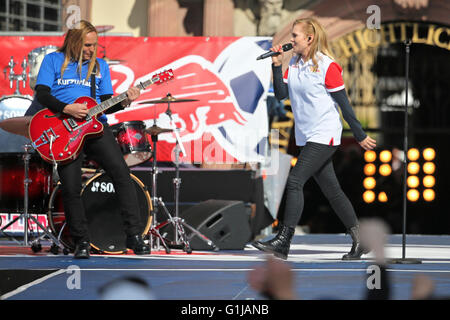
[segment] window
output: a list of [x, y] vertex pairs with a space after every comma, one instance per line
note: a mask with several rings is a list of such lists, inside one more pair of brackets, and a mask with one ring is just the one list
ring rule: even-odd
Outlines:
[[62, 7], [61, 0], [0, 0], [0, 31], [61, 31], [62, 29], [61, 15]]

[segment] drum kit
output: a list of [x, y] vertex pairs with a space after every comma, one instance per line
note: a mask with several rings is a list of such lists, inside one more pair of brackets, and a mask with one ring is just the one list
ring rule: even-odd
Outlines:
[[[198, 100], [190, 99], [178, 99], [169, 95], [159, 100], [145, 101], [140, 104], [168, 103], [167, 114], [171, 120], [171, 128], [160, 128], [155, 121], [148, 129], [143, 121], [131, 121], [119, 123], [111, 126], [114, 135], [128, 166], [133, 167], [151, 160], [151, 197], [146, 186], [134, 175], [130, 174], [137, 192], [144, 239], [148, 239], [152, 249], [159, 251], [162, 246], [168, 254], [172, 248], [182, 249], [188, 253], [192, 252], [185, 228], [207, 243], [214, 250], [218, 250], [213, 242], [179, 217], [179, 194], [181, 182], [179, 174], [179, 154], [185, 152], [179, 139], [175, 125], [171, 116], [170, 104]], [[2, 173], [0, 177], [1, 212], [24, 212], [0, 230], [6, 234], [5, 230], [20, 218], [25, 221], [23, 246], [28, 246], [28, 218], [33, 221], [53, 243], [49, 251], [57, 254], [61, 247], [66, 254], [74, 249], [74, 244], [66, 227], [64, 211], [56, 168], [45, 162], [38, 156], [30, 152], [31, 145], [26, 144], [23, 155], [23, 169], [19, 154], [0, 155], [0, 166]], [[101, 169], [84, 165], [82, 171], [84, 181], [81, 195], [85, 208], [92, 248], [100, 253], [119, 254], [126, 252], [125, 239], [120, 212], [112, 181]], [[157, 193], [157, 144], [159, 135], [171, 132], [178, 136], [175, 148], [175, 165], [176, 176], [173, 180], [175, 193], [175, 215], [171, 214]], [[0, 123], [0, 128], [12, 133], [27, 137], [28, 133], [27, 128], [31, 119], [30, 115], [6, 119]], [[160, 229], [170, 225], [174, 230], [174, 239], [168, 239], [161, 235]], [[36, 214], [46, 214], [49, 230], [28, 212]], [[34, 252], [41, 251], [40, 238], [30, 244]], [[165, 214], [166, 220], [157, 219], [160, 213]], [[151, 136], [153, 148], [146, 137]], [[23, 180], [24, 186], [23, 191], [19, 187]]]
[[[190, 99], [177, 99], [169, 94], [162, 99], [141, 102], [141, 104], [154, 104], [165, 103], [169, 105], [166, 113], [169, 117], [171, 128], [160, 128], [155, 121], [148, 129], [143, 121], [129, 121], [110, 126], [121, 150], [125, 161], [130, 168], [151, 160], [151, 197], [146, 186], [134, 175], [130, 174], [137, 193], [142, 224], [142, 235], [149, 243], [151, 248], [158, 251], [162, 245], [168, 254], [171, 248], [183, 249], [187, 254], [192, 252], [185, 228], [207, 243], [214, 250], [218, 250], [213, 242], [179, 217], [178, 206], [181, 181], [179, 174], [179, 154], [185, 152], [177, 129], [171, 115], [170, 104], [198, 100]], [[66, 225], [57, 169], [57, 164], [52, 165], [46, 162], [33, 151], [29, 142], [28, 129], [32, 116], [15, 116], [0, 120], [0, 128], [9, 133], [26, 139], [22, 152], [0, 153], [0, 213], [20, 213], [17, 217], [5, 225], [0, 227], [0, 232], [15, 240], [5, 230], [18, 221], [24, 223], [23, 246], [30, 246], [35, 253], [43, 249], [39, 241], [46, 237], [51, 241], [50, 253], [58, 254], [61, 248], [65, 255], [74, 250], [74, 245]], [[127, 252], [121, 216], [112, 181], [103, 171], [91, 162], [86, 162], [82, 170], [83, 184], [81, 195], [85, 209], [91, 241], [91, 246], [97, 253], [120, 254]], [[175, 150], [176, 178], [173, 179], [175, 194], [175, 215], [171, 214], [157, 193], [157, 144], [159, 134], [174, 132], [177, 139]], [[174, 228], [174, 239], [168, 239], [160, 233], [160, 229], [169, 225]], [[33, 51], [30, 55], [37, 59], [36, 55], [47, 54], [51, 47], [38, 48], [39, 54]], [[44, 226], [34, 215], [47, 215], [48, 227]], [[162, 211], [167, 217], [160, 223], [159, 215]], [[29, 242], [30, 236], [34, 232], [38, 234], [35, 240]], [[10, 79], [17, 79], [11, 68]], [[26, 81], [26, 76], [22, 75], [20, 81]], [[30, 85], [32, 77], [36, 80], [35, 76], [30, 74]], [[153, 146], [149, 143], [148, 136], [150, 136]], [[38, 230], [33, 230], [33, 222]]]

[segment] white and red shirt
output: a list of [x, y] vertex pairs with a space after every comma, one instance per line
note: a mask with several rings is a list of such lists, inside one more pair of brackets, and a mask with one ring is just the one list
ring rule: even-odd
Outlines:
[[308, 142], [313, 142], [335, 146], [340, 144], [343, 126], [341, 120], [338, 106], [332, 98], [330, 92], [338, 91], [345, 88], [342, 76], [342, 68], [329, 57], [319, 52], [316, 56], [318, 66], [317, 70], [313, 70], [314, 65], [312, 60], [305, 62], [301, 59], [297, 64], [298, 57], [293, 57], [290, 62], [289, 67], [285, 72], [283, 79], [288, 85], [289, 94], [291, 105], [295, 120], [295, 131], [296, 145], [303, 146]]

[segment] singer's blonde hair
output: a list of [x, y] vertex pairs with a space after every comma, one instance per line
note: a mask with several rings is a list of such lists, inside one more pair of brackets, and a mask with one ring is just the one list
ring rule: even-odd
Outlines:
[[312, 35], [313, 37], [309, 53], [305, 58], [304, 56], [304, 61], [309, 61], [307, 60], [312, 59], [314, 65], [313, 68], [315, 72], [318, 67], [316, 56], [317, 52], [321, 52], [329, 57], [334, 60], [329, 46], [328, 39], [327, 35], [322, 25], [314, 18], [305, 18], [303, 19], [298, 19], [293, 22], [292, 28], [300, 23], [302, 25], [302, 29], [306, 36]]

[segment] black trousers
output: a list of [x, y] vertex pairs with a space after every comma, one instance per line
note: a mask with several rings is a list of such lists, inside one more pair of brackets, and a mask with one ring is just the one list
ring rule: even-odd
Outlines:
[[292, 227], [296, 227], [301, 217], [304, 206], [303, 186], [311, 177], [313, 177], [330, 203], [333, 209], [348, 230], [357, 225], [358, 221], [353, 207], [349, 200], [342, 190], [335, 173], [332, 161], [332, 157], [338, 147], [322, 144], [309, 142], [304, 146], [300, 148], [300, 152], [297, 163], [291, 171], [288, 178], [286, 189], [287, 195], [283, 223], [287, 226]]
[[66, 220], [69, 229], [75, 243], [82, 241], [90, 241], [86, 216], [81, 196], [82, 180], [81, 173], [82, 163], [85, 156], [97, 162], [105, 172], [112, 180], [119, 200], [119, 204], [124, 223], [125, 233], [129, 236], [141, 233], [139, 209], [136, 191], [130, 176], [130, 171], [109, 126], [105, 125], [104, 132], [102, 136], [86, 139], [82, 152], [77, 159], [65, 165], [58, 166], [58, 172], [60, 177], [62, 196]]

